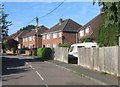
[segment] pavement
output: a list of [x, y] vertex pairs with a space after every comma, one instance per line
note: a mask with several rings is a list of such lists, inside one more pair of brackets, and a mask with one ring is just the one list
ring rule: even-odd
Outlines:
[[118, 79], [119, 78], [114, 75], [110, 75], [110, 74], [103, 73], [96, 71], [81, 67], [81, 66], [73, 64], [69, 64], [65, 63], [55, 60], [48, 60], [50, 61], [46, 61], [52, 64], [56, 64], [55, 65], [70, 71], [78, 74], [82, 76], [97, 82], [101, 84], [102, 85], [112, 85], [118, 87], [120, 87], [120, 80]]

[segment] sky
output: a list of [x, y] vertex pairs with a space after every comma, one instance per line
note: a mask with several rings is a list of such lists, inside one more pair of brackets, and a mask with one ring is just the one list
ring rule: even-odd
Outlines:
[[[7, 20], [12, 21], [13, 25], [9, 27], [9, 35], [10, 35], [16, 32], [21, 28], [31, 24], [36, 25], [36, 24], [35, 20], [30, 23], [28, 23], [36, 17], [36, 16], [40, 17], [46, 14], [58, 6], [61, 2], [4, 2], [4, 9], [5, 13], [9, 14], [9, 17], [8, 15]], [[44, 25], [49, 28], [50, 28], [56, 24], [57, 23], [58, 23], [60, 18], [64, 19], [68, 19], [68, 18], [73, 20], [78, 23], [82, 25], [86, 24], [88, 22], [100, 13], [100, 8], [97, 3], [94, 6], [92, 2], [64, 2], [60, 7], [50, 14], [44, 17], [40, 18], [39, 19], [39, 27], [40, 25]]]

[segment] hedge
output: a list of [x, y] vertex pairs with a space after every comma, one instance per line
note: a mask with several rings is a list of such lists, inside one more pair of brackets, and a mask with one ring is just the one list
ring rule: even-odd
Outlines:
[[37, 56], [41, 58], [45, 58], [50, 59], [52, 55], [52, 49], [50, 48], [38, 48], [37, 51]]
[[43, 53], [42, 57], [45, 58], [50, 59], [51, 58], [52, 50], [51, 48], [45, 48], [43, 49]]
[[38, 57], [42, 57], [43, 55], [42, 56], [43, 52], [43, 48], [38, 48], [37, 51], [37, 55]]

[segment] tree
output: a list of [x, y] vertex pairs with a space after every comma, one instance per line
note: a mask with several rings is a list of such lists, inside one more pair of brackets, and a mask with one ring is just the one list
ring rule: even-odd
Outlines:
[[0, 38], [1, 44], [0, 45], [2, 45], [3, 52], [6, 52], [4, 51], [5, 49], [5, 44], [2, 43], [5, 41], [6, 36], [8, 36], [8, 32], [9, 28], [8, 27], [12, 25], [12, 22], [6, 20], [6, 19], [8, 16], [8, 14], [5, 14], [4, 11], [4, 5], [0, 4]]
[[12, 22], [11, 21], [7, 21], [6, 19], [8, 16], [8, 14], [5, 14], [4, 11], [4, 5], [0, 4], [0, 23], [1, 27], [0, 27], [2, 31], [1, 32], [1, 33], [3, 37], [3, 40], [7, 35], [8, 37], [8, 32], [9, 28], [8, 27], [12, 25]]
[[9, 50], [13, 50], [15, 52], [17, 49], [18, 51], [18, 46], [19, 42], [13, 39], [11, 39], [7, 40], [6, 44], [7, 42], [7, 47]]
[[27, 30], [35, 29], [35, 26], [33, 25], [28, 25], [28, 26], [21, 28], [20, 31]]
[[117, 45], [117, 34], [120, 34], [120, 15], [119, 17], [120, 13], [120, 1], [118, 2], [101, 2], [101, 0], [99, 0], [99, 3], [97, 3], [101, 6], [102, 4], [103, 8], [103, 11], [104, 9], [105, 15], [104, 19], [101, 29], [99, 31], [97, 39], [98, 44], [100, 44], [100, 46], [113, 46]]

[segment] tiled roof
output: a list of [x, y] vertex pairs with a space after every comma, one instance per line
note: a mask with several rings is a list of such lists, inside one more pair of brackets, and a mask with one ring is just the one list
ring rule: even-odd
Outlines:
[[81, 37], [80, 39], [84, 39], [89, 38], [95, 39], [97, 35], [98, 31], [100, 28], [102, 24], [103, 16], [104, 18], [105, 13], [103, 13], [98, 15], [90, 21], [82, 27], [79, 29], [79, 31], [86, 28], [86, 27], [90, 26], [90, 28], [91, 28], [93, 33], [91, 33], [86, 36]]
[[[40, 35], [46, 31], [47, 29], [48, 31], [48, 28], [42, 25], [43, 26], [38, 27], [38, 35]], [[35, 36], [37, 33], [35, 29], [34, 29], [28, 33], [24, 36], [23, 37], [23, 38], [31, 36]]]
[[65, 19], [67, 20], [63, 20], [61, 24], [59, 23], [58, 23], [44, 33], [47, 33], [56, 31], [60, 31], [73, 32], [77, 32], [80, 27], [81, 27], [81, 25], [77, 23], [70, 19]]

